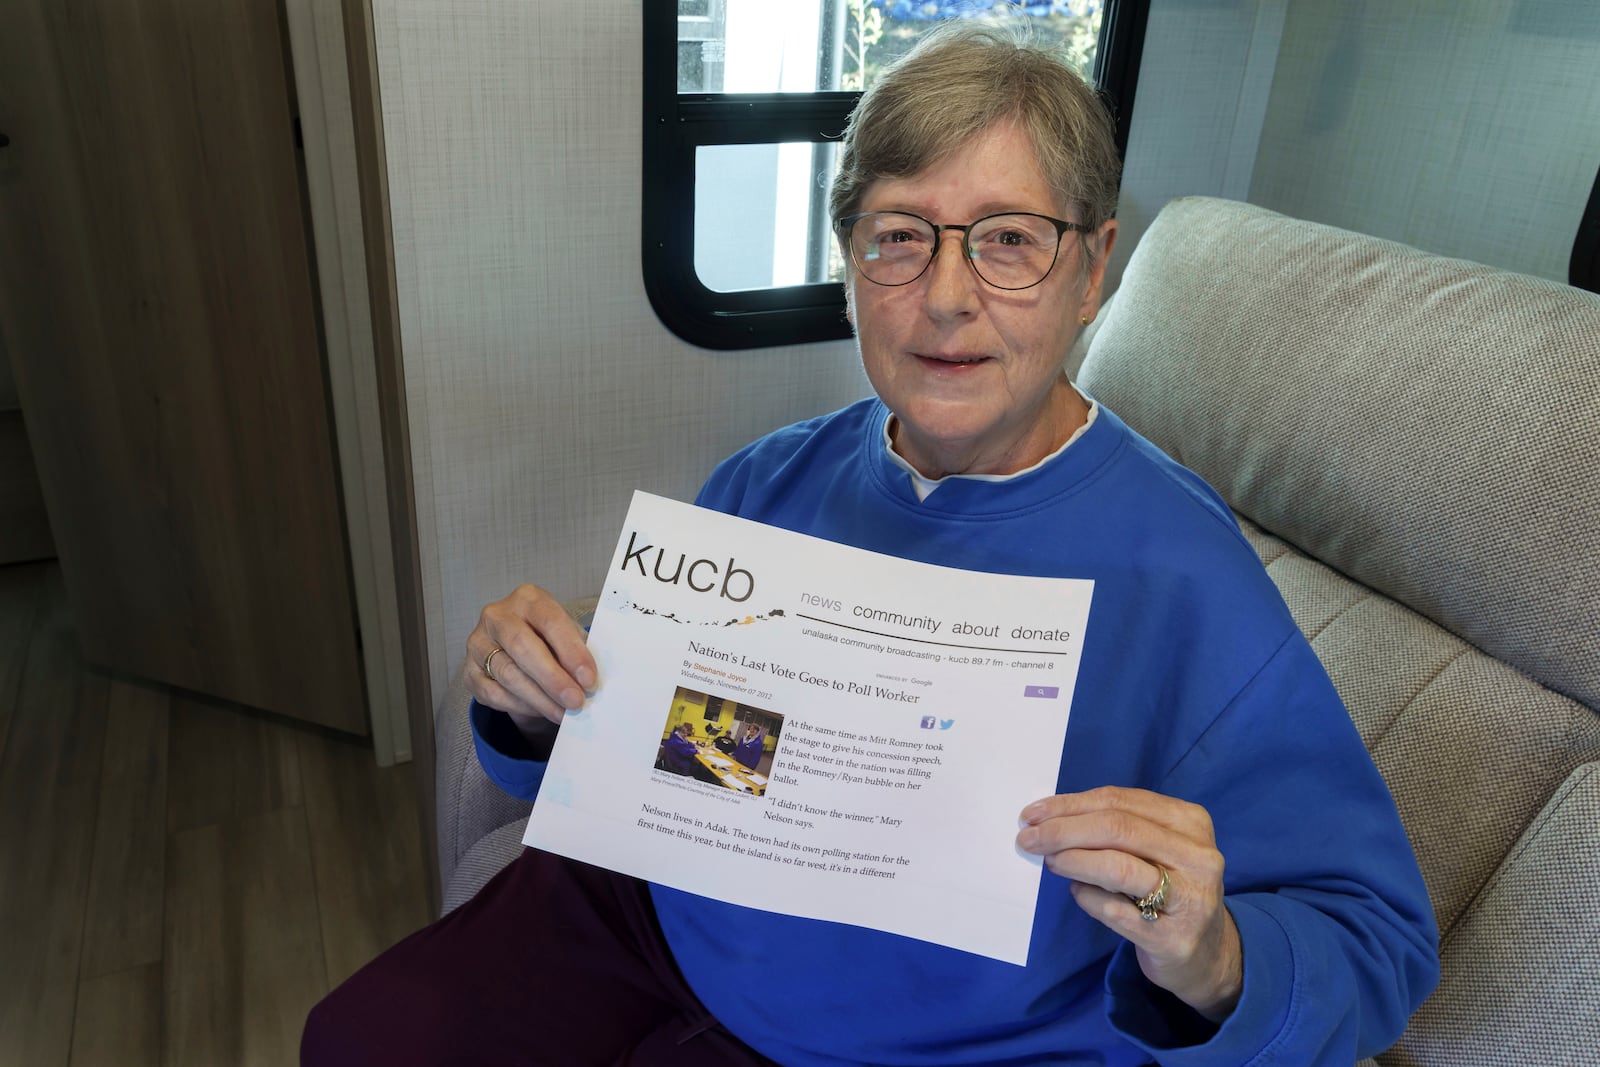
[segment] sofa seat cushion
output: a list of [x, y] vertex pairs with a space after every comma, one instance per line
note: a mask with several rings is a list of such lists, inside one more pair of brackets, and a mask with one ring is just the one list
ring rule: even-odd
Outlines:
[[1567, 776], [1583, 763], [1600, 759], [1600, 717], [1575, 701], [1547, 689], [1406, 608], [1351, 581], [1241, 517], [1241, 525], [1332, 678], [1374, 760], [1389, 785], [1427, 881], [1440, 930], [1446, 937], [1523, 831]]

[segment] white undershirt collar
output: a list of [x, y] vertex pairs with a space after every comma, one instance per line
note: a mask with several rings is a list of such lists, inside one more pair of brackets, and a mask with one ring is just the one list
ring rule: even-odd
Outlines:
[[929, 479], [919, 472], [895, 450], [889, 430], [890, 424], [894, 417], [892, 413], [884, 420], [882, 431], [884, 445], [891, 461], [909, 474], [913, 489], [920, 501], [924, 501], [932, 492], [947, 481], [955, 478], [992, 482], [1005, 482], [1033, 472], [1060, 455], [1077, 440], [1093, 425], [1099, 409], [1098, 402], [1080, 393], [1087, 405], [1086, 419], [1062, 445], [1027, 468], [1007, 474], [951, 474], [939, 479]]

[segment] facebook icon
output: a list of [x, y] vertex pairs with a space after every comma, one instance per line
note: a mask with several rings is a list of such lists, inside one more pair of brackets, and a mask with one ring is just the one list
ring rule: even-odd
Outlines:
[[922, 717], [920, 725], [922, 729], [934, 729], [936, 725], [936, 718], [930, 715]]

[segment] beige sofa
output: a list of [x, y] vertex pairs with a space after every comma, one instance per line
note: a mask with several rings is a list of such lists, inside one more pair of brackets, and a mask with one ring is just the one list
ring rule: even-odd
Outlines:
[[1383, 1064], [1600, 1064], [1600, 544], [1600, 296], [1285, 217], [1238, 203], [1194, 197], [1170, 203], [1141, 240], [1077, 378], [1087, 390], [1219, 490], [1235, 511], [1334, 680], [1395, 797], [1428, 882], [1442, 937], [1443, 982]]
[[[1600, 1064], [1600, 640], [1600, 297], [1224, 201], [1194, 198], [1169, 204], [1140, 242], [1078, 374], [1082, 385], [1167, 451], [1208, 479], [1230, 502], [1341, 692], [1394, 794], [1427, 878], [1442, 934], [1443, 982], [1381, 1064]], [[446, 908], [463, 900], [515, 853], [527, 807], [499, 794], [474, 766], [459, 682], [438, 716], [439, 844]]]

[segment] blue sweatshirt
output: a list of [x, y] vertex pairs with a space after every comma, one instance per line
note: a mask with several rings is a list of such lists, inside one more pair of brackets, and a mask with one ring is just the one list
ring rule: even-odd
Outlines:
[[[1039, 468], [1006, 481], [948, 477], [922, 502], [883, 445], [886, 409], [875, 399], [770, 434], [721, 463], [696, 500], [703, 506], [869, 550], [972, 571], [1093, 579], [1095, 588], [1056, 791], [1116, 785], [1149, 789], [1200, 804], [1209, 811], [1226, 864], [1225, 899], [1244, 944], [1244, 989], [1233, 1015], [1216, 1027], [1143, 978], [1131, 946], [1077, 909], [1064, 878], [1044, 872], [1026, 968], [882, 932], [742, 908], [655, 885], [651, 892], [670, 946], [686, 978], [710, 1011], [747, 1044], [784, 1064], [995, 1064], [1340, 1065], [1387, 1048], [1438, 980], [1437, 935], [1426, 890], [1390, 797], [1328, 678], [1224, 503], [1211, 489], [1104, 409], [1078, 440]], [[472, 708], [481, 762], [501, 788], [531, 799], [544, 772], [498, 713]]]

